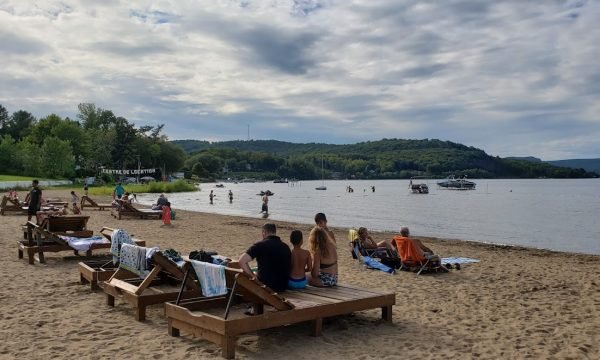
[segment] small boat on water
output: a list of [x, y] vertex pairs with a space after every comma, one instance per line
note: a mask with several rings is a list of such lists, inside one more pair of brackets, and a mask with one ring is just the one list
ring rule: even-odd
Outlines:
[[466, 176], [462, 178], [456, 178], [453, 174], [444, 180], [437, 183], [441, 188], [452, 190], [475, 190], [476, 186], [476, 183], [466, 180]]
[[288, 183], [288, 180], [286, 179], [276, 179], [272, 182], [275, 183]]
[[269, 190], [265, 191], [262, 191], [256, 195], [262, 196], [267, 195], [267, 196], [271, 196], [275, 194]]
[[223, 184], [216, 184], [215, 187], [219, 188], [223, 188], [226, 186]]
[[412, 193], [417, 194], [428, 194], [429, 192], [428, 184], [422, 183], [413, 184], [412, 181], [409, 185], [409, 189], [410, 189]]

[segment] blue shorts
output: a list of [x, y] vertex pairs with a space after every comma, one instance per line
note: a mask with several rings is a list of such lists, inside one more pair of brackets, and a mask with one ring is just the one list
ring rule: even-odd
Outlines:
[[289, 278], [288, 281], [288, 288], [291, 289], [305, 289], [308, 283], [306, 277], [305, 277], [301, 279], [295, 279]]

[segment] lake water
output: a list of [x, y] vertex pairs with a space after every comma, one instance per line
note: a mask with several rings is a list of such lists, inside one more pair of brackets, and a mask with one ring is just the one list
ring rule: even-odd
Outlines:
[[[312, 224], [315, 212], [325, 212], [332, 227], [355, 227], [364, 226], [372, 230], [397, 231], [400, 226], [408, 226], [414, 235], [429, 236], [500, 244], [517, 245], [579, 253], [600, 254], [600, 179], [527, 179], [523, 180], [474, 180], [477, 184], [477, 190], [459, 191], [439, 189], [434, 180], [419, 181], [429, 184], [430, 194], [411, 194], [408, 189], [409, 180], [335, 181], [325, 181], [327, 191], [316, 191], [315, 187], [321, 185], [321, 181], [303, 181], [295, 184], [255, 183], [224, 183], [226, 188], [216, 188], [214, 184], [201, 184], [201, 192], [167, 194], [174, 209], [179, 209], [260, 218], [261, 197], [256, 194], [263, 190], [271, 190], [274, 194], [269, 200], [270, 219]], [[148, 205], [156, 201], [156, 194], [139, 194], [138, 201]], [[209, 204], [210, 189], [216, 194], [213, 206]], [[233, 203], [229, 203], [227, 196], [229, 189], [234, 193]], [[347, 193], [345, 188], [350, 185], [354, 189], [354, 193]], [[371, 192], [371, 186], [375, 186], [375, 192]]]

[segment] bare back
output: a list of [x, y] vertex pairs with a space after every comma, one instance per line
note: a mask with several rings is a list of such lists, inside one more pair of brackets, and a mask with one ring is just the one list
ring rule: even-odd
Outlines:
[[305, 277], [305, 273], [312, 271], [312, 261], [310, 251], [299, 248], [293, 248], [291, 252], [291, 265], [290, 278], [295, 279], [301, 279]]

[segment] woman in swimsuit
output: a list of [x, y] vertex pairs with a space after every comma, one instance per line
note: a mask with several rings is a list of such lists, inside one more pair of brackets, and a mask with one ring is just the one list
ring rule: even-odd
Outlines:
[[313, 265], [310, 278], [309, 279], [309, 284], [313, 286], [326, 287], [335, 286], [337, 283], [338, 274], [337, 257], [337, 250], [334, 242], [329, 236], [325, 230], [317, 227], [310, 233], [309, 240], [311, 251], [313, 258]]

